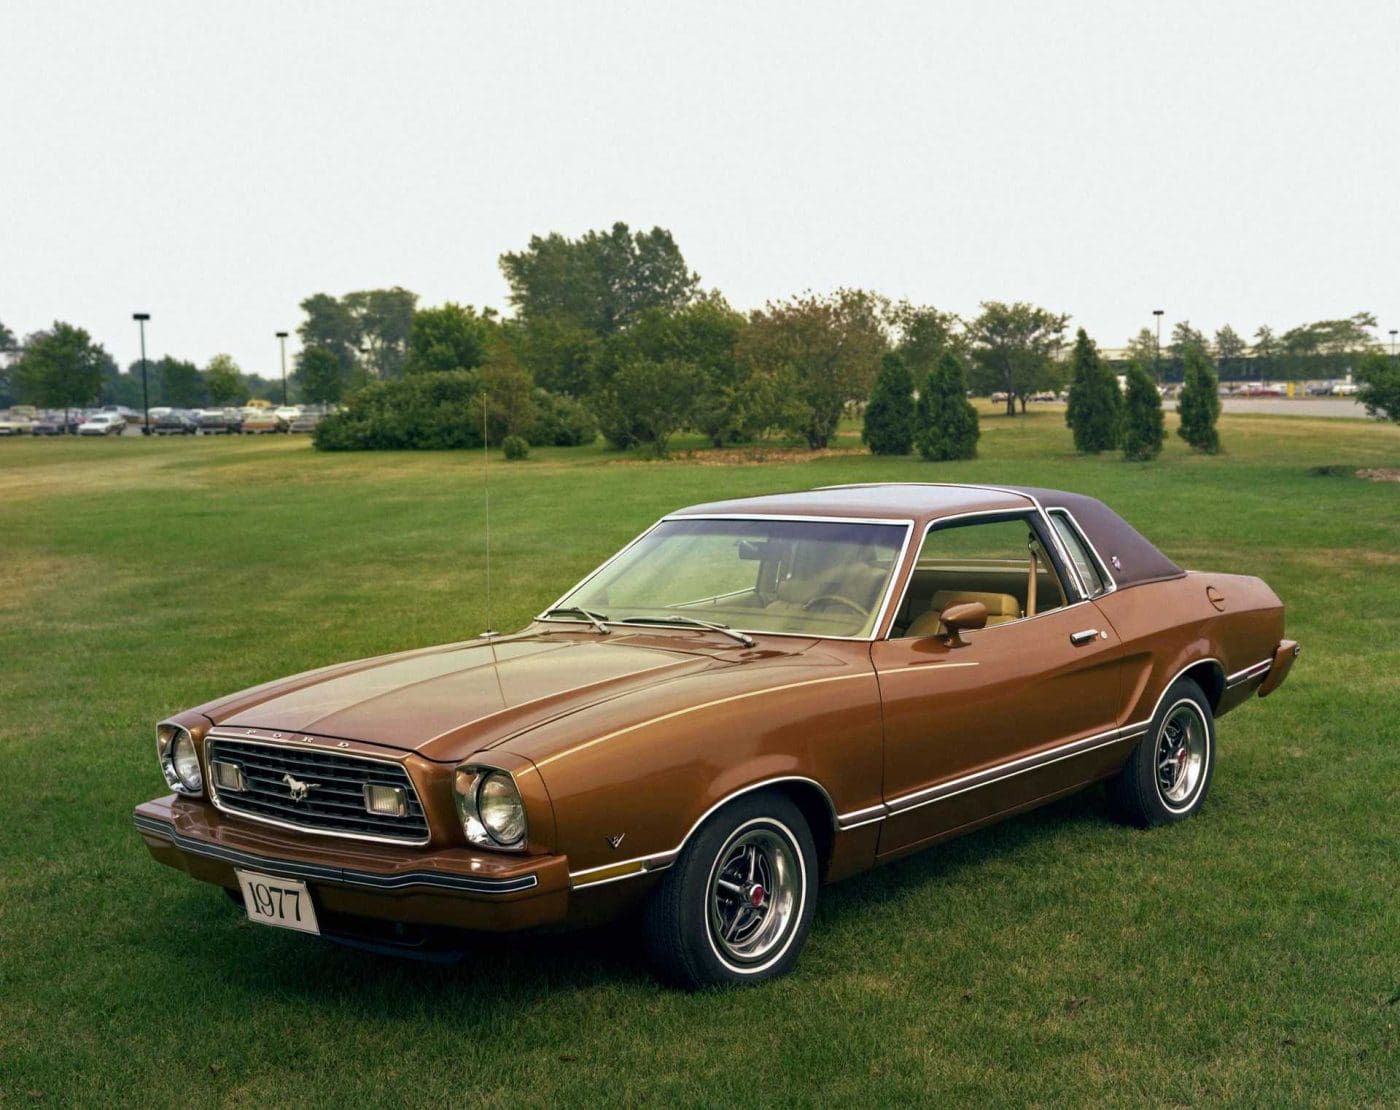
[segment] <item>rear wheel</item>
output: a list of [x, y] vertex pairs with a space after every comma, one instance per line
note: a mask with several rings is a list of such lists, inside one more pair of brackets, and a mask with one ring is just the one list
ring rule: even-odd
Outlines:
[[1180, 679], [1169, 688], [1147, 731], [1119, 774], [1109, 785], [1109, 797], [1116, 815], [1123, 821], [1145, 828], [1178, 821], [1195, 814], [1203, 804], [1212, 777], [1215, 754], [1215, 728], [1210, 704], [1200, 687], [1189, 679]]
[[780, 794], [765, 792], [740, 798], [715, 814], [698, 830], [652, 896], [644, 914], [644, 931], [649, 954], [663, 977], [690, 990], [709, 985], [755, 983], [782, 976], [795, 964], [810, 928], [815, 909], [817, 861], [812, 835], [802, 814], [792, 802]]

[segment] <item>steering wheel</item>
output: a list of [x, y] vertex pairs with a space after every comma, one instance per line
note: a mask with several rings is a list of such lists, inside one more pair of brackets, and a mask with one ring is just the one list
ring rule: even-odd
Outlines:
[[802, 607], [803, 611], [810, 611], [825, 604], [832, 603], [848, 608], [856, 614], [863, 618], [868, 615], [867, 610], [855, 602], [841, 595], [829, 594], [823, 594], [815, 597], [806, 602]]

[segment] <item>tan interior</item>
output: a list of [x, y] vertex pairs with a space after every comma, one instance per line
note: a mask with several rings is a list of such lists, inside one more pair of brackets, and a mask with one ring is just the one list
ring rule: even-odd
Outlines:
[[1016, 598], [1010, 594], [969, 591], [940, 590], [933, 594], [929, 608], [912, 622], [904, 635], [915, 636], [947, 635], [941, 619], [942, 612], [953, 605], [969, 603], [981, 603], [987, 610], [986, 626], [1008, 623], [1022, 617], [1022, 609]]
[[[946, 635], [946, 630], [941, 626], [940, 613], [950, 605], [966, 602], [981, 602], [988, 610], [987, 626], [1010, 623], [1028, 614], [1031, 580], [1029, 562], [989, 561], [974, 562], [923, 563], [915, 570], [895, 621], [893, 636]], [[1034, 606], [1037, 613], [1061, 607], [1066, 601], [1058, 578], [1043, 559], [1037, 559], [1034, 580]]]

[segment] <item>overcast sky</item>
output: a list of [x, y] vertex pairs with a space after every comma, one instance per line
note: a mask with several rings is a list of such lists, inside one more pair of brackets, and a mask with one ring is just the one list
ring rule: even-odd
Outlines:
[[1400, 3], [713, 3], [85, 3], [3, 0], [0, 20], [0, 320], [21, 335], [63, 318], [87, 328], [125, 365], [137, 353], [132, 310], [150, 311], [149, 349], [200, 361], [228, 350], [247, 371], [275, 372], [277, 329], [295, 330], [307, 294], [402, 284], [423, 298], [507, 307], [496, 257], [551, 229], [573, 235], [617, 221], [670, 228], [702, 280], [745, 309], [804, 290], [857, 285], [970, 315], [982, 299], [1027, 299], [1070, 314], [1104, 345], [1119, 346], [1160, 308], [1209, 331], [1227, 321], [1243, 332], [1371, 309], [1385, 332], [1400, 320]]

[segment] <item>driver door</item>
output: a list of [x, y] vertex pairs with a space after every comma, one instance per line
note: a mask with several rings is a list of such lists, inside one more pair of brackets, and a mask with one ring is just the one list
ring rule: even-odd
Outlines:
[[[1112, 628], [1064, 570], [1034, 514], [1002, 514], [956, 520], [928, 531], [890, 637], [871, 646], [884, 712], [884, 793], [891, 812], [882, 829], [878, 854], [887, 856], [1065, 791], [1097, 777], [1114, 734], [1121, 647]], [[991, 613], [986, 627], [949, 636], [936, 618], [942, 608], [979, 599]]]

